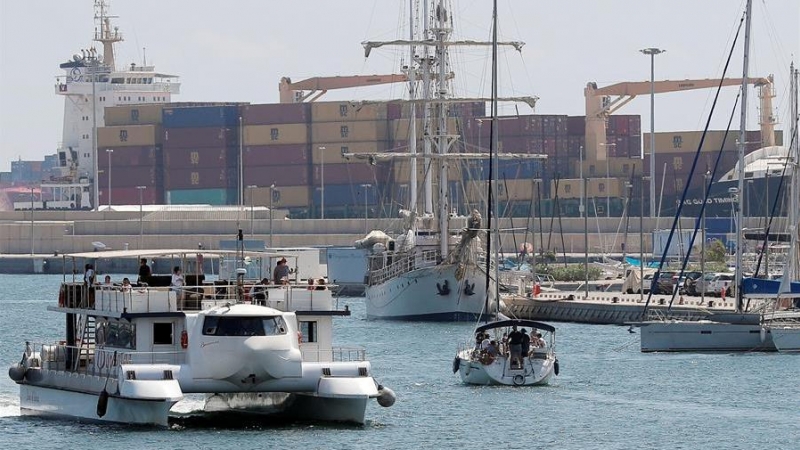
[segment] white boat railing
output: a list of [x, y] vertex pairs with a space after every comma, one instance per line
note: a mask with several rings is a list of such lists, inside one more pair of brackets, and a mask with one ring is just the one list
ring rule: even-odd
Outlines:
[[270, 307], [283, 311], [327, 311], [338, 310], [338, 299], [335, 299], [329, 285], [322, 286], [296, 285], [268, 285], [263, 287], [263, 294], [250, 294], [255, 283], [229, 284], [219, 283], [194, 286], [184, 286], [180, 288], [144, 286], [112, 286], [98, 285], [90, 289], [81, 283], [63, 283], [60, 290], [58, 306], [64, 308], [100, 311], [118, 314], [154, 313], [198, 311], [204, 309], [238, 303], [252, 303]]
[[309, 362], [355, 362], [366, 361], [366, 349], [357, 347], [335, 347], [327, 349], [310, 349], [301, 347], [303, 360]]
[[381, 255], [370, 257], [370, 267], [379, 267], [369, 272], [369, 285], [374, 285], [381, 284], [388, 280], [417, 269], [434, 266], [440, 262], [440, 253], [438, 249], [424, 250], [407, 253], [386, 253]]
[[117, 376], [116, 370], [122, 365], [141, 364], [151, 365], [160, 364], [179, 365], [185, 363], [186, 353], [181, 351], [148, 352], [117, 350], [108, 348], [69, 346], [61, 342], [50, 344], [28, 343], [25, 352], [28, 358], [38, 358], [37, 364], [44, 370], [48, 370], [97, 376]]

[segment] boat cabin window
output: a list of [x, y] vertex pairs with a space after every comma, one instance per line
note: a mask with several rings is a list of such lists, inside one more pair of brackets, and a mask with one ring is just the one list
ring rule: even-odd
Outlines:
[[317, 331], [317, 322], [313, 321], [300, 321], [299, 324], [300, 331], [302, 335], [302, 340], [307, 343], [312, 342], [318, 342]]
[[126, 321], [113, 320], [109, 320], [104, 323], [99, 323], [95, 333], [96, 342], [103, 342], [104, 346], [108, 347], [136, 349], [136, 332], [135, 325], [131, 324]]
[[282, 335], [287, 333], [287, 327], [282, 317], [278, 316], [258, 317], [259, 316], [236, 317], [227, 316], [223, 317], [217, 316], [207, 316], [204, 321], [203, 334], [213, 336], [265, 336]]
[[111, 81], [112, 84], [124, 84], [124, 78], [112, 78]]
[[170, 323], [153, 323], [153, 345], [173, 345], [173, 325], [170, 321]]

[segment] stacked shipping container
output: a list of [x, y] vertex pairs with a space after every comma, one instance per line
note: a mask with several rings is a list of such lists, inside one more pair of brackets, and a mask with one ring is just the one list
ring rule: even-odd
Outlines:
[[165, 196], [166, 201], [171, 204], [208, 204], [221, 205], [234, 203], [238, 200], [237, 195], [239, 135], [239, 107], [235, 105], [168, 108], [163, 109], [163, 152]]

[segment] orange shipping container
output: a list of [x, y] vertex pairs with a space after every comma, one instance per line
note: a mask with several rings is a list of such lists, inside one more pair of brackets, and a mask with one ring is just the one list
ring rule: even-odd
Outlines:
[[[655, 134], [656, 153], [675, 153], [684, 152], [689, 153], [696, 152], [703, 133], [702, 131], [691, 131], [679, 132], [663, 132]], [[738, 131], [734, 131], [728, 132], [727, 139], [723, 139], [725, 135], [725, 131], [716, 131], [712, 130], [707, 132], [703, 145], [702, 152], [718, 152], [724, 141], [724, 146], [723, 150], [737, 150]], [[650, 153], [650, 133], [644, 133], [642, 139], [646, 155]]]
[[126, 146], [153, 146], [161, 143], [161, 138], [162, 134], [160, 125], [131, 125], [127, 126], [109, 126], [98, 128], [98, 147], [107, 147], [112, 148]]
[[[385, 152], [388, 144], [384, 141], [368, 141], [364, 142], [334, 142], [314, 143], [311, 150], [312, 154], [312, 164], [342, 163], [347, 162], [341, 155], [344, 153], [352, 153], [359, 154], [368, 153]], [[320, 149], [324, 146], [324, 150]]]
[[[281, 186], [274, 189], [275, 193], [272, 200], [273, 207], [299, 207], [308, 206], [310, 202], [309, 197], [310, 190], [308, 186]], [[245, 204], [250, 205], [252, 195], [252, 204], [255, 206], [270, 206], [270, 193], [271, 189], [268, 187], [260, 187], [256, 188], [247, 188], [245, 194]]]
[[162, 111], [165, 105], [163, 104], [150, 104], [148, 105], [130, 105], [110, 107], [105, 108], [104, 117], [105, 126], [136, 125], [144, 125], [148, 124], [155, 125], [160, 125], [162, 122]]
[[244, 141], [244, 146], [272, 145], [295, 144], [305, 144], [308, 140], [308, 125], [304, 124], [281, 124], [279, 125], [249, 125], [243, 127]]
[[312, 142], [346, 142], [369, 141], [384, 141], [388, 140], [386, 121], [350, 121], [348, 122], [334, 122], [312, 123]]
[[349, 102], [312, 102], [311, 116], [312, 122], [360, 121], [385, 121], [387, 117], [387, 103], [376, 104], [360, 105]]
[[[617, 197], [622, 198], [624, 195], [624, 181], [616, 178], [592, 178], [587, 180], [587, 198], [594, 198]], [[582, 194], [580, 179], [560, 179], [558, 186], [558, 197], [564, 199], [580, 199]], [[551, 192], [553, 197], [555, 197], [555, 181], [551, 181]]]

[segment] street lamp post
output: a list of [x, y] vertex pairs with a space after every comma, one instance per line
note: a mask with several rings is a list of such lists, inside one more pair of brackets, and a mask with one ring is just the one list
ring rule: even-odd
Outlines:
[[641, 179], [640, 188], [640, 221], [639, 219], [640, 242], [640, 303], [644, 303], [644, 297], [643, 287], [644, 285], [643, 276], [644, 258], [643, 260], [644, 248], [644, 240], [643, 235], [644, 227], [643, 229], [644, 203], [644, 183], [647, 179], [653, 177], [647, 177], [643, 176]]
[[35, 254], [34, 253], [34, 241], [35, 243], [34, 234], [34, 209], [35, 211], [34, 202], [34, 188], [32, 187], [30, 188], [31, 194], [31, 230], [30, 235], [31, 251], [31, 255]]
[[146, 186], [141, 185], [135, 187], [139, 192], [140, 219], [140, 230], [139, 249], [141, 250], [143, 247], [143, 190], [147, 188]]
[[251, 238], [252, 240], [254, 237], [254, 210], [253, 189], [254, 189], [258, 187], [257, 185], [248, 185], [247, 188], [249, 190], [250, 204], [250, 212]]
[[650, 127], [650, 217], [655, 217], [656, 213], [655, 206], [655, 146], [654, 123], [654, 57], [659, 54], [666, 52], [666, 50], [655, 48], [648, 48], [640, 50], [640, 52], [651, 57], [651, 90], [650, 94], [651, 100], [650, 104], [651, 108]]
[[364, 195], [365, 217], [365, 236], [368, 232], [368, 196], [367, 198], [368, 189], [373, 186], [370, 184], [362, 184], [360, 185], [364, 190]]
[[275, 187], [274, 183], [269, 186], [269, 247], [272, 248], [273, 246], [273, 202]]
[[115, 151], [112, 149], [106, 149], [106, 152], [108, 156], [108, 191], [107, 198], [108, 208], [110, 211], [111, 207], [111, 159], [112, 153]]
[[324, 146], [318, 147], [320, 155], [320, 192], [321, 196], [320, 209], [320, 218], [323, 219], [325, 218], [324, 211], [325, 204], [324, 189], [324, 152], [327, 148]]

